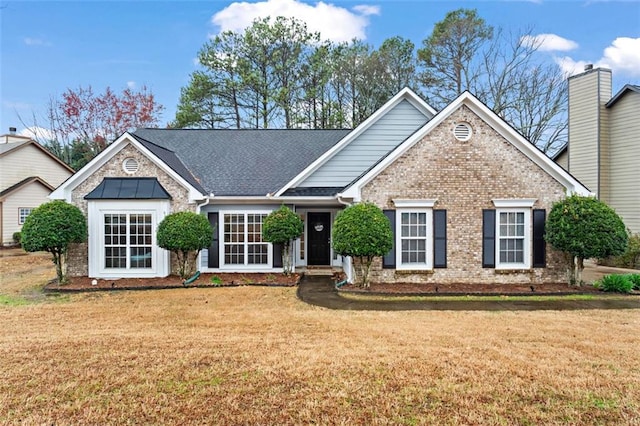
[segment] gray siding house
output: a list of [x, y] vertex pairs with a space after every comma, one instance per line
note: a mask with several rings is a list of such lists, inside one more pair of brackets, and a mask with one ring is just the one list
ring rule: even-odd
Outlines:
[[562, 256], [545, 246], [543, 237], [546, 215], [552, 204], [569, 193], [589, 194], [588, 189], [536, 148], [467, 91], [438, 113], [412, 91], [405, 88], [354, 130], [198, 130], [142, 129], [121, 136], [96, 158], [53, 192], [52, 198], [63, 199], [80, 207], [89, 221], [89, 243], [72, 248], [69, 274], [102, 278], [166, 276], [171, 273], [170, 256], [155, 244], [155, 231], [159, 222], [169, 213], [187, 209], [207, 216], [215, 228], [213, 244], [200, 255], [200, 272], [281, 272], [282, 268], [279, 248], [261, 240], [261, 225], [267, 214], [285, 204], [294, 210], [304, 220], [304, 233], [295, 243], [293, 259], [297, 271], [313, 268], [343, 269], [350, 280], [354, 280], [352, 259], [335, 254], [330, 244], [333, 219], [345, 206], [364, 201], [375, 202], [389, 218], [395, 237], [394, 248], [373, 267], [376, 281], [492, 283], [557, 282], [564, 280], [565, 266]]
[[640, 86], [626, 85], [616, 95], [612, 97], [612, 73], [609, 69], [587, 67], [586, 72], [569, 78], [569, 141], [564, 154], [560, 158], [566, 157], [566, 169], [618, 213], [632, 233], [640, 233], [640, 179], [638, 179], [638, 166], [640, 162]]

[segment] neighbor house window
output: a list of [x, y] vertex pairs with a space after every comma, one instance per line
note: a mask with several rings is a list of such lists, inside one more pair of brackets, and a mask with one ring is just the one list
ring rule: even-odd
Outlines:
[[397, 269], [431, 269], [433, 266], [433, 209], [434, 201], [430, 200], [393, 200], [397, 208], [396, 233], [396, 242], [398, 249], [396, 252], [396, 264]]
[[153, 247], [152, 228], [152, 214], [104, 214], [104, 264], [105, 268], [129, 269], [152, 268], [152, 251]]
[[262, 224], [267, 215], [266, 213], [232, 213], [224, 215], [223, 241], [224, 247], [224, 265], [265, 265], [269, 264], [269, 243], [262, 241]]
[[26, 217], [30, 215], [33, 210], [33, 208], [19, 208], [19, 224], [22, 225], [23, 225], [26, 219]]

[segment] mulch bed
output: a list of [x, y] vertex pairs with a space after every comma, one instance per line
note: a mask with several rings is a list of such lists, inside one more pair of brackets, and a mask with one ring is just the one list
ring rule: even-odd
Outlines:
[[524, 284], [426, 284], [404, 283], [371, 283], [369, 289], [350, 284], [340, 287], [340, 291], [345, 292], [366, 294], [413, 295], [536, 295], [592, 294], [601, 292], [591, 285], [571, 286], [565, 283], [549, 284], [536, 284], [532, 285]]
[[122, 290], [164, 289], [190, 287], [232, 287], [253, 285], [258, 286], [289, 287], [296, 286], [301, 278], [300, 274], [292, 274], [288, 276], [276, 273], [224, 273], [210, 274], [200, 274], [198, 279], [191, 283], [185, 285], [180, 277], [174, 275], [162, 278], [126, 278], [106, 280], [102, 279], [94, 279], [87, 277], [72, 277], [67, 284], [59, 285], [55, 279], [43, 288], [47, 291], [67, 291], [71, 292], [88, 291]]

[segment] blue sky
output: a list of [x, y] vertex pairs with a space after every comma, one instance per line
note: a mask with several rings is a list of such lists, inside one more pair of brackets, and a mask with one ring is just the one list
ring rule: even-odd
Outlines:
[[45, 114], [49, 99], [60, 95], [68, 88], [91, 85], [95, 92], [102, 92], [107, 86], [119, 91], [129, 86], [136, 88], [146, 85], [165, 108], [161, 122], [162, 126], [174, 118], [181, 87], [187, 84], [198, 51], [211, 35], [225, 29], [243, 29], [254, 17], [280, 14], [295, 16], [306, 21], [310, 28], [321, 32], [324, 37], [338, 40], [359, 37], [377, 47], [387, 37], [398, 35], [410, 39], [418, 46], [431, 32], [435, 22], [442, 20], [447, 12], [461, 7], [475, 8], [488, 24], [519, 34], [531, 28], [531, 35], [544, 37], [542, 56], [568, 71], [581, 71], [586, 62], [613, 68], [614, 93], [626, 83], [640, 84], [640, 1], [476, 1], [472, 2], [426, 1], [344, 1], [306, 2], [295, 0], [264, 0], [260, 2], [197, 1], [0, 1], [1, 38], [0, 87], [1, 112], [0, 133], [6, 133], [11, 125], [24, 130], [20, 117], [27, 126], [46, 125]]

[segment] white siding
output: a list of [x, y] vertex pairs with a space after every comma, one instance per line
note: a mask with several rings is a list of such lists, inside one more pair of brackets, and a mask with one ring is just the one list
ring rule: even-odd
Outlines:
[[640, 165], [640, 93], [630, 92], [624, 95], [609, 109], [610, 121], [610, 176], [609, 205], [620, 214], [626, 225], [635, 233], [640, 233], [640, 181], [638, 169]]
[[306, 179], [297, 186], [302, 187], [310, 187], [345, 186], [371, 167], [390, 151], [428, 121], [427, 117], [405, 99], [396, 106], [347, 145], [321, 166]]
[[48, 201], [49, 190], [38, 182], [33, 182], [10, 194], [2, 203], [2, 244], [11, 244], [13, 241], [13, 233], [20, 231], [22, 227], [19, 223], [19, 208], [34, 208]]
[[602, 171], [602, 166], [607, 160], [608, 137], [605, 104], [611, 97], [611, 72], [603, 69], [597, 69], [574, 77], [569, 80], [569, 159], [568, 163], [569, 171], [589, 189], [594, 192], [598, 192], [599, 197], [606, 197], [601, 184], [608, 182], [606, 168]]
[[38, 176], [54, 188], [58, 186], [70, 176], [71, 172], [34, 145], [29, 145], [9, 152], [0, 158], [0, 168], [2, 172], [0, 175], [0, 190], [3, 190], [29, 177]]

